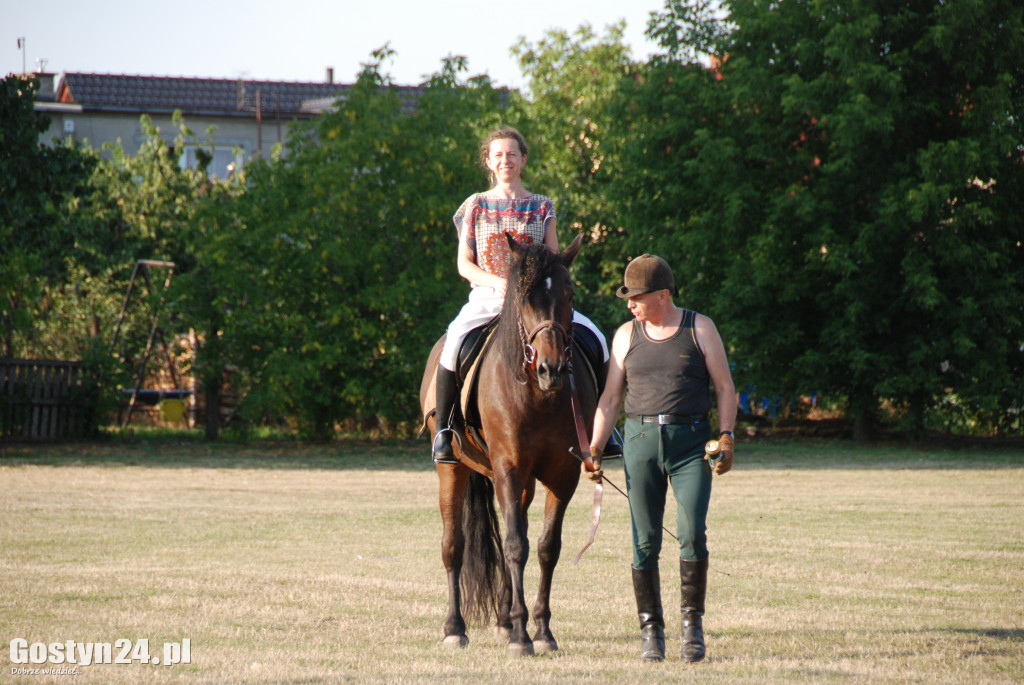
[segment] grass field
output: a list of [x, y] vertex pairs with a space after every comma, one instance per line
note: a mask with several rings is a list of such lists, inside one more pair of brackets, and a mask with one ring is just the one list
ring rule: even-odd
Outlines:
[[[662, 563], [669, 659], [661, 664], [642, 664], [629, 570], [628, 510], [624, 498], [608, 488], [598, 540], [575, 568], [571, 561], [587, 536], [592, 487], [582, 483], [568, 515], [562, 560], [554, 578], [552, 626], [562, 650], [552, 655], [512, 661], [487, 626], [471, 626], [469, 647], [451, 652], [440, 648], [446, 593], [439, 551], [436, 479], [424, 442], [346, 443], [318, 447], [281, 443], [209, 445], [190, 439], [0, 449], [0, 682], [115, 683], [523, 682], [530, 683], [740, 682], [901, 683], [1020, 683], [1024, 674], [1024, 448], [949, 450], [895, 446], [856, 447], [842, 442], [740, 443], [735, 470], [714, 482], [709, 537], [712, 554], [706, 621], [709, 659], [694, 666], [679, 662], [678, 565], [669, 547]], [[162, 643], [191, 641], [191, 663], [166, 666], [136, 663], [77, 666], [77, 675], [18, 675], [17, 668], [52, 668], [54, 664], [12, 664], [9, 646], [16, 637], [31, 643], [148, 641], [152, 656], [162, 656]], [[625, 485], [620, 463], [605, 470], [616, 485]], [[537, 585], [535, 559], [528, 566], [528, 598]]]

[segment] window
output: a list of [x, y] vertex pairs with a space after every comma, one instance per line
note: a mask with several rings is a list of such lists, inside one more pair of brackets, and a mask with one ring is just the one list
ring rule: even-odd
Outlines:
[[[214, 146], [213, 151], [213, 158], [208, 169], [211, 176], [220, 179], [226, 179], [229, 175], [229, 165], [234, 165], [232, 169], [242, 166], [243, 160], [242, 150], [233, 148]], [[182, 169], [199, 167], [199, 157], [198, 152], [200, 148], [196, 146], [186, 146], [179, 162]], [[205, 146], [203, 150], [210, 151]]]

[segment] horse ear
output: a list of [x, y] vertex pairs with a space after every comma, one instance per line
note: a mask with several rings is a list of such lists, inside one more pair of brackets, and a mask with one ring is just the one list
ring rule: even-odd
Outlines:
[[581, 249], [583, 240], [583, 234], [581, 233], [576, 236], [572, 242], [559, 256], [564, 266], [568, 268], [573, 262], [578, 255]]
[[510, 249], [513, 254], [517, 253], [521, 247], [519, 243], [515, 240], [511, 233], [505, 232], [505, 236], [509, 245]]

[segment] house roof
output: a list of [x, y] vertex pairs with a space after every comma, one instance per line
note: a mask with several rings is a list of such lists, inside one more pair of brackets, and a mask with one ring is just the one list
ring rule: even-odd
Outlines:
[[[264, 116], [286, 115], [290, 117], [312, 115], [309, 103], [318, 103], [322, 109], [324, 101], [331, 102], [348, 89], [349, 85], [324, 82], [298, 82], [180, 77], [165, 77], [79, 73], [64, 73], [57, 91], [56, 102], [81, 105], [85, 109], [134, 112], [171, 112], [179, 109], [184, 114], [213, 114], [225, 116], [254, 116], [259, 92]], [[418, 88], [399, 88], [413, 93]]]

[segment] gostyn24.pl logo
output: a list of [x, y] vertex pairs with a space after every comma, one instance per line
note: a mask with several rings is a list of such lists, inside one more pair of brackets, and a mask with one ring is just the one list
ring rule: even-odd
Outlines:
[[11, 669], [11, 674], [27, 674], [43, 664], [60, 666], [64, 668], [100, 664], [148, 664], [168, 666], [191, 663], [191, 639], [184, 639], [180, 642], [164, 642], [160, 653], [150, 655], [149, 639], [119, 639], [112, 642], [78, 642], [74, 640], [47, 643], [39, 642], [29, 643], [25, 638], [13, 638], [10, 643], [10, 662], [16, 666]]

